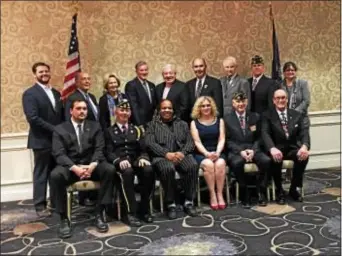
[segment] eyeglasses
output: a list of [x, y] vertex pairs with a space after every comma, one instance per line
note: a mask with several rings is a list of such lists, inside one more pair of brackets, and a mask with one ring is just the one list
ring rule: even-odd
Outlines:
[[286, 96], [279, 96], [274, 98], [277, 100], [282, 100], [286, 99]]
[[212, 106], [209, 104], [204, 104], [199, 107], [204, 108], [208, 107], [208, 108]]

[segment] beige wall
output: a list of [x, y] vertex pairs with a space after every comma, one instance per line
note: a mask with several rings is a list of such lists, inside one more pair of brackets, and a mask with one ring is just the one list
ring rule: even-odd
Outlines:
[[[124, 84], [134, 76], [134, 64], [141, 59], [147, 60], [150, 66], [150, 80], [157, 83], [161, 81], [160, 68], [167, 63], [176, 63], [178, 68], [178, 78], [184, 81], [192, 77], [190, 62], [196, 56], [202, 56], [207, 59], [209, 72], [216, 77], [222, 75], [221, 62], [227, 55], [235, 55], [240, 62], [240, 73], [245, 76], [249, 76], [249, 60], [252, 55], [259, 54], [264, 56], [268, 75], [271, 67], [271, 25], [268, 14], [268, 1], [243, 2], [239, 1], [183, 2], [156, 1], [146, 2], [112, 2], [91, 1], [79, 3], [78, 35], [80, 46], [82, 68], [93, 75], [93, 92], [99, 97], [101, 93], [101, 78], [104, 73], [111, 71], [116, 72]], [[27, 131], [27, 124], [22, 111], [21, 98], [23, 91], [33, 83], [31, 67], [35, 61], [44, 61], [52, 65], [52, 83], [61, 90], [63, 81], [73, 8], [70, 1], [2, 1], [1, 6], [1, 133], [13, 133]], [[340, 11], [340, 1], [316, 1], [296, 2], [274, 1], [273, 6], [277, 29], [282, 64], [289, 60], [296, 62], [300, 68], [299, 76], [309, 81], [312, 97], [311, 111], [332, 110], [340, 108], [340, 49]]]

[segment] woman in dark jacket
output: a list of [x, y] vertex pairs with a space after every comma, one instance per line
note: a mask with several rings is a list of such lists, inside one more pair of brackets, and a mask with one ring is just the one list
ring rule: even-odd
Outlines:
[[310, 104], [310, 92], [308, 86], [308, 81], [301, 79], [299, 79], [296, 74], [297, 70], [297, 65], [293, 62], [286, 62], [283, 67], [284, 79], [282, 83], [282, 88], [288, 92], [288, 108], [296, 110], [300, 112], [306, 117], [308, 117], [308, 108]]
[[99, 120], [101, 126], [103, 130], [104, 130], [111, 126], [115, 123], [115, 109], [118, 102], [120, 100], [124, 98], [128, 98], [120, 91], [120, 81], [117, 76], [113, 73], [104, 76], [104, 85], [103, 83], [104, 89], [104, 94], [100, 97], [99, 102], [100, 115]]

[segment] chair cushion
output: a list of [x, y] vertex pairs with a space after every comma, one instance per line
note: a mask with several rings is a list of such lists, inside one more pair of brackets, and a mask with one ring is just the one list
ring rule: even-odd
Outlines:
[[290, 160], [284, 160], [282, 166], [283, 169], [293, 169], [294, 165], [294, 161]]
[[244, 172], [247, 173], [257, 172], [259, 171], [257, 165], [253, 163], [248, 163], [250, 164], [245, 164], [244, 167]]
[[100, 187], [100, 182], [96, 181], [86, 180], [82, 180], [84, 181], [80, 181], [76, 182], [69, 186], [67, 190], [70, 192], [71, 191], [83, 191], [99, 189]]

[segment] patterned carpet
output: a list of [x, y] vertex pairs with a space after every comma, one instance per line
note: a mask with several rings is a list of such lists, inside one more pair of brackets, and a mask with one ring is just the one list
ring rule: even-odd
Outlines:
[[[110, 231], [106, 234], [97, 233], [92, 224], [93, 218], [92, 209], [76, 205], [73, 209], [73, 237], [61, 241], [56, 235], [59, 217], [55, 216], [44, 219], [37, 219], [30, 200], [17, 202], [1, 203], [1, 254], [22, 255], [74, 255], [78, 254], [99, 255], [234, 255], [238, 254], [249, 255], [341, 255], [341, 171], [322, 170], [307, 172], [305, 180], [305, 197], [303, 203], [288, 201], [288, 205], [280, 206], [272, 203], [265, 207], [254, 206], [251, 210], [246, 210], [234, 203], [228, 208], [222, 211], [211, 211], [205, 203], [199, 210], [200, 216], [193, 218], [184, 216], [180, 208], [178, 219], [170, 221], [162, 213], [155, 212], [155, 222], [138, 228], [131, 228], [117, 221], [110, 222]], [[205, 190], [201, 199], [206, 201]]]

